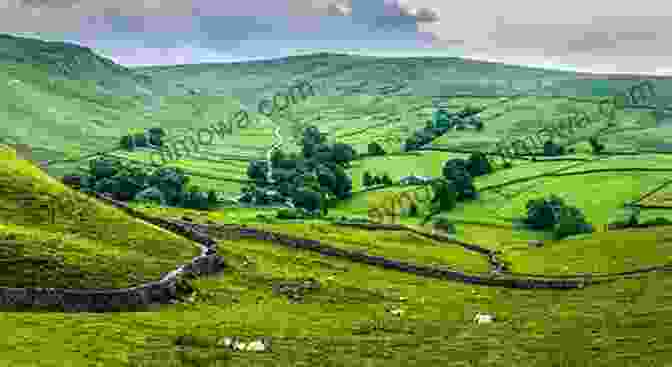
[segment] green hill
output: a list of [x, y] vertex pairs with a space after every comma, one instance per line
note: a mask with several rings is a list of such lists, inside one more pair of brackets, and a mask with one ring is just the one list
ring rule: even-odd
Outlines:
[[0, 271], [0, 287], [102, 288], [119, 288], [132, 286], [159, 279], [161, 274], [166, 273], [200, 255], [200, 250], [194, 243], [172, 233], [129, 216], [116, 209], [100, 203], [68, 188], [27, 161], [16, 157], [15, 150], [0, 144], [0, 237], [3, 264]]
[[[636, 76], [617, 79], [449, 58], [388, 59], [323, 53], [260, 62], [125, 68], [77, 46], [2, 35], [0, 45], [0, 109], [0, 142], [17, 147], [0, 146], [0, 282], [2, 287], [125, 287], [156, 279], [199, 253], [194, 243], [131, 216], [62, 185], [57, 177], [87, 167], [91, 155], [104, 150], [121, 159], [151, 163], [150, 150], [118, 151], [119, 137], [137, 128], [164, 127], [172, 140], [193, 129], [203, 128], [247, 106], [256, 121], [254, 127], [223, 137], [191, 157], [167, 164], [184, 169], [195, 185], [238, 194], [251, 159], [257, 159], [278, 140], [273, 131], [278, 126], [285, 151], [298, 151], [296, 132], [313, 123], [333, 141], [346, 142], [364, 153], [370, 141], [378, 141], [390, 155], [354, 160], [347, 172], [352, 176], [354, 197], [336, 202], [323, 219], [276, 219], [279, 208], [228, 206], [202, 211], [132, 202], [131, 206], [149, 215], [204, 224], [229, 268], [219, 276], [192, 280], [193, 295], [149, 312], [87, 313], [3, 312], [0, 325], [8, 333], [0, 352], [10, 366], [107, 366], [491, 366], [495, 367], [600, 366], [664, 366], [672, 360], [671, 225], [614, 230], [605, 226], [624, 205], [634, 202], [661, 204], [656, 207], [641, 206], [641, 219], [672, 218], [672, 211], [664, 208], [670, 185], [669, 127], [656, 125], [650, 111], [630, 109], [616, 112], [613, 125], [599, 136], [607, 152], [593, 155], [586, 139], [608, 125], [603, 119], [560, 142], [577, 151], [558, 158], [512, 159], [512, 168], [501, 168], [473, 180], [480, 195], [437, 215], [454, 223], [455, 231], [450, 237], [420, 217], [399, 217], [400, 228], [357, 228], [334, 223], [335, 218], [366, 218], [372, 202], [389, 193], [421, 189], [396, 185], [363, 191], [363, 172], [386, 173], [395, 181], [410, 174], [441, 177], [443, 164], [449, 159], [469, 157], [466, 151], [489, 150], [498, 140], [528, 135], [573, 110], [594, 111], [597, 98], [619, 92], [643, 78]], [[580, 289], [510, 289], [416, 275], [410, 272], [362, 263], [357, 257], [326, 256], [279, 242], [279, 235], [291, 235], [308, 244], [318, 240], [344, 252], [378, 257], [379, 263], [404, 262], [496, 278], [494, 261], [508, 265], [501, 277], [609, 279]], [[528, 200], [556, 194], [583, 212], [596, 231], [559, 240], [549, 232], [521, 226]], [[488, 107], [479, 115], [485, 122], [484, 131], [450, 131], [427, 146], [436, 150], [401, 155], [400, 142], [427, 123], [438, 99], [454, 111], [470, 105]], [[269, 118], [255, 112], [258, 101], [286, 89], [293, 80], [310, 80], [325, 87], [312, 96]], [[273, 340], [270, 352], [234, 351], [225, 346], [225, 337], [237, 337], [247, 342], [263, 336]], [[514, 89], [547, 88], [517, 98], [506, 81], [514, 79]], [[253, 229], [272, 231], [276, 237], [243, 237]], [[479, 312], [495, 316], [493, 323], [479, 324], [474, 319]], [[671, 80], [660, 78], [653, 82], [664, 96]], [[492, 258], [473, 250], [475, 246], [495, 252]]]

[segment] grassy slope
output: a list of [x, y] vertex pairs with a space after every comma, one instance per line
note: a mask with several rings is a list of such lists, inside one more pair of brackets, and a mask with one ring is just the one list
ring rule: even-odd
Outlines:
[[[201, 253], [194, 243], [158, 228], [130, 217], [116, 209], [101, 204], [67, 188], [28, 162], [16, 159], [14, 151], [5, 147], [0, 149], [0, 205], [4, 208], [0, 213], [0, 230], [3, 242], [3, 265], [0, 269], [0, 285], [8, 287], [60, 287], [95, 288], [124, 287], [158, 279], [162, 273], [168, 272]], [[50, 204], [55, 210], [55, 223], [50, 225], [48, 210], [39, 207]]]
[[[167, 360], [181, 358], [173, 342], [178, 335], [195, 335], [197, 345], [182, 354], [182, 358], [209, 358], [230, 366], [361, 365], [417, 365], [468, 366], [477, 361], [488, 366], [592, 366], [661, 365], [672, 357], [667, 340], [671, 335], [669, 292], [672, 288], [672, 278], [659, 274], [573, 291], [515, 291], [438, 281], [352, 263], [255, 241], [221, 242], [224, 256], [235, 264], [234, 269], [218, 278], [200, 280], [197, 284], [201, 290], [194, 303], [167, 306], [159, 312], [97, 315], [37, 314], [4, 314], [3, 323], [15, 335], [1, 353], [16, 366], [28, 365], [38, 351], [43, 355], [40, 366], [60, 366], [63, 360], [71, 360], [74, 365], [101, 363], [107, 366], [121, 365], [130, 358], [137, 363], [142, 358], [146, 366], [167, 365]], [[247, 340], [260, 336], [272, 336], [273, 353], [227, 353], [224, 349], [210, 350], [223, 336], [239, 336]], [[291, 304], [286, 297], [272, 293], [272, 285], [277, 281], [313, 278], [322, 283], [319, 290], [309, 291], [301, 304]], [[494, 324], [479, 326], [470, 321], [476, 312], [490, 312], [499, 319]], [[60, 324], [60, 338], [54, 338], [54, 323]], [[398, 317], [386, 311], [399, 308], [405, 312]]]

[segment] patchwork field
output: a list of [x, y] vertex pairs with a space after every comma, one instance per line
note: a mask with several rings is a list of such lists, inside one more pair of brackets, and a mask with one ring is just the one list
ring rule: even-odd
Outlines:
[[[0, 120], [8, 122], [0, 127], [0, 157], [0, 287], [121, 288], [155, 280], [201, 253], [196, 243], [169, 229], [147, 222], [61, 184], [60, 176], [86, 169], [99, 152], [150, 168], [152, 150], [119, 151], [119, 137], [136, 129], [163, 127], [171, 140], [218, 122], [242, 108], [249, 110], [255, 124], [201, 147], [193, 154], [165, 165], [184, 169], [191, 183], [235, 197], [248, 182], [247, 170], [251, 160], [264, 160], [269, 149], [280, 142], [284, 152], [300, 152], [299, 139], [304, 127], [313, 123], [333, 141], [351, 144], [361, 154], [376, 140], [390, 155], [355, 159], [347, 171], [352, 180], [352, 198], [333, 202], [322, 218], [278, 219], [279, 208], [221, 203], [207, 212], [131, 201], [130, 207], [152, 217], [190, 222], [217, 243], [214, 248], [227, 265], [221, 274], [188, 280], [194, 292], [143, 312], [78, 313], [2, 311], [0, 323], [6, 335], [0, 346], [4, 366], [438, 366], [462, 367], [669, 366], [672, 359], [672, 224], [604, 231], [607, 223], [628, 203], [642, 204], [640, 221], [662, 217], [672, 220], [671, 172], [670, 126], [658, 126], [649, 111], [617, 110], [613, 125], [598, 136], [606, 152], [593, 155], [587, 139], [608, 124], [603, 118], [560, 143], [576, 148], [575, 153], [556, 158], [514, 159], [509, 169], [496, 165], [494, 172], [473, 179], [479, 196], [435, 215], [454, 224], [455, 232], [449, 235], [421, 215], [396, 217], [399, 228], [357, 227], [334, 223], [346, 219], [366, 220], [372, 204], [388, 194], [425, 190], [424, 186], [382, 186], [364, 190], [363, 173], [388, 174], [394, 182], [408, 175], [441, 177], [443, 164], [449, 159], [466, 158], [475, 150], [489, 151], [499, 140], [528, 135], [574, 111], [596, 112], [596, 101], [632, 85], [638, 80], [582, 80], [575, 74], [452, 59], [380, 59], [358, 56], [319, 54], [274, 61], [118, 69], [115, 74], [93, 73], [84, 78], [55, 74], [50, 63], [11, 63], [0, 54]], [[553, 194], [581, 210], [596, 231], [559, 240], [549, 231], [535, 231], [521, 225], [528, 201]], [[456, 111], [468, 106], [483, 106], [484, 131], [450, 131], [430, 144], [435, 150], [401, 154], [400, 143], [427, 123], [437, 103]], [[325, 86], [314, 95], [268, 117], [257, 112], [257, 102], [287, 88], [291, 81], [308, 79]], [[495, 281], [509, 279], [583, 279], [580, 289], [514, 289]], [[380, 262], [366, 264], [355, 256], [323, 255], [278, 241], [280, 235], [315, 241], [352, 254], [375, 256]], [[414, 274], [413, 269], [425, 265], [489, 279], [491, 286], [471, 284], [464, 280]], [[260, 352], [233, 350], [225, 345], [226, 336], [248, 341], [263, 337], [271, 341], [270, 349]], [[222, 228], [234, 228], [241, 233], [264, 229], [275, 236], [231, 239]], [[662, 94], [672, 90], [668, 78], [655, 81]], [[117, 78], [129, 81], [125, 90], [108, 87]], [[493, 315], [493, 322], [481, 324], [474, 319], [479, 314]], [[14, 144], [26, 144], [31, 148], [17, 156]], [[404, 268], [383, 268], [393, 262], [410, 263]], [[541, 84], [544, 91], [522, 93]], [[504, 81], [516, 79], [516, 91]]]

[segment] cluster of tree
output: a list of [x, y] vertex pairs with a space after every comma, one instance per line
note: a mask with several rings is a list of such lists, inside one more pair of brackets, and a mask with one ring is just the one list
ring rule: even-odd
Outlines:
[[590, 233], [594, 231], [593, 226], [587, 222], [583, 213], [577, 208], [566, 204], [562, 199], [552, 194], [548, 199], [544, 198], [529, 200], [526, 205], [527, 213], [527, 217], [524, 221], [530, 228], [541, 230], [553, 230], [554, 234], [557, 239], [561, 239], [573, 235], [583, 233]]
[[[543, 150], [543, 156], [559, 156], [563, 155], [567, 153], [574, 153], [576, 149], [570, 148], [566, 150], [563, 146], [553, 142], [552, 140], [549, 140], [544, 143]], [[604, 144], [598, 142], [597, 136], [593, 136], [589, 138], [589, 143], [591, 146], [593, 154], [600, 154], [605, 148]]]
[[473, 152], [468, 160], [460, 159], [453, 159], [446, 161], [443, 167], [443, 177], [453, 182], [456, 188], [458, 200], [473, 199], [477, 196], [477, 192], [473, 183], [473, 178], [479, 176], [491, 173], [493, 168], [486, 155], [480, 152]]
[[380, 175], [372, 175], [369, 171], [365, 171], [362, 178], [362, 182], [365, 187], [376, 185], [392, 185], [393, 181], [387, 173]]
[[126, 201], [134, 200], [154, 202], [158, 204], [205, 210], [214, 207], [218, 201], [214, 190], [205, 192], [194, 186], [187, 187], [189, 179], [180, 168], [158, 168], [151, 169], [119, 161], [113, 158], [105, 157], [89, 161], [90, 167], [88, 175], [64, 177], [63, 182], [72, 186], [78, 187], [83, 192], [109, 193], [115, 200]]
[[243, 189], [242, 202], [264, 203], [269, 196], [273, 197], [273, 202], [280, 202], [284, 203], [290, 200], [295, 207], [302, 208], [312, 212], [319, 211], [326, 215], [327, 203], [331, 198], [344, 199], [351, 197], [352, 182], [346, 171], [350, 163], [357, 155], [355, 151], [350, 145], [339, 143], [327, 144], [326, 134], [320, 132], [316, 126], [308, 126], [303, 132], [301, 141], [302, 147], [301, 155], [295, 153], [285, 154], [282, 150], [276, 149], [271, 156], [270, 176], [268, 163], [264, 161], [252, 161], [248, 167], [247, 174], [256, 183]]
[[163, 138], [166, 134], [163, 128], [158, 127], [153, 128], [141, 132], [122, 136], [120, 140], [120, 147], [127, 150], [131, 151], [138, 147], [163, 146]]
[[424, 128], [416, 131], [413, 135], [406, 140], [403, 146], [403, 150], [408, 151], [416, 149], [429, 143], [437, 137], [442, 135], [454, 128], [457, 130], [464, 130], [467, 126], [471, 126], [478, 131], [481, 131], [484, 127], [483, 121], [476, 115], [484, 110], [483, 108], [468, 106], [456, 113], [451, 113], [443, 109], [439, 109], [434, 112], [432, 121], [428, 121]]

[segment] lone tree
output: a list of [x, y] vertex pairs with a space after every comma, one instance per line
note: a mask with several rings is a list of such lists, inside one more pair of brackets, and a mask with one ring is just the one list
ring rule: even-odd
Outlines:
[[562, 199], [552, 194], [548, 199], [537, 199], [531, 200], [526, 204], [527, 212], [527, 218], [523, 221], [533, 229], [548, 230], [553, 230], [554, 235], [557, 239], [561, 239], [571, 235], [582, 233], [588, 233], [593, 231], [593, 227], [587, 222], [585, 216], [578, 208], [566, 205]]

